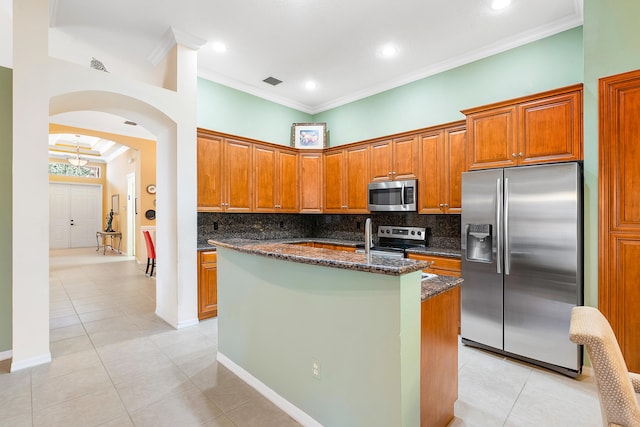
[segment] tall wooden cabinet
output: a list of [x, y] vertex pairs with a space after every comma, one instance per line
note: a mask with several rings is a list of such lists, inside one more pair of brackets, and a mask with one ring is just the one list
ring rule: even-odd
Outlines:
[[598, 202], [599, 218], [599, 254], [598, 307], [609, 321], [616, 335], [629, 370], [640, 373], [640, 310], [636, 307], [640, 297], [640, 274], [640, 187], [640, 70], [599, 79], [599, 198]]
[[417, 178], [418, 172], [418, 136], [414, 134], [398, 138], [389, 139], [371, 143], [371, 160], [370, 164], [371, 168], [371, 181], [381, 181], [396, 180], [413, 179]]
[[467, 117], [467, 132], [468, 144], [467, 158], [469, 170], [577, 160], [582, 160], [582, 84], [579, 84], [512, 100], [492, 104], [462, 111]]
[[324, 156], [324, 177], [325, 181], [324, 196], [324, 213], [368, 213], [367, 186], [370, 180], [369, 167], [369, 145], [363, 144], [343, 148], [327, 150]]
[[461, 121], [440, 127], [435, 127], [426, 131], [419, 136], [420, 167], [418, 191], [419, 213], [430, 214], [438, 214], [442, 213], [457, 214], [461, 212], [461, 174], [466, 171], [465, 153], [466, 149], [466, 129], [465, 122]]

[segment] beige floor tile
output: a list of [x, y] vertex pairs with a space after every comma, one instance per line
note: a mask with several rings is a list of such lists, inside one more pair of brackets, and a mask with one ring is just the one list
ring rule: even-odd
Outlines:
[[63, 340], [52, 342], [50, 345], [50, 351], [53, 358], [67, 354], [93, 349], [94, 348], [93, 344], [87, 335], [80, 336]]
[[93, 367], [82, 370], [77, 370], [68, 374], [51, 378], [43, 378], [32, 391], [34, 413], [42, 410], [88, 394], [102, 391], [105, 389], [113, 389], [113, 385], [104, 368], [101, 366], [98, 368]]
[[125, 382], [116, 385], [117, 390], [128, 411], [131, 413], [137, 410], [145, 407], [159, 400], [172, 393], [179, 392], [189, 392], [197, 389], [194, 385], [177, 367], [173, 366], [172, 367], [151, 373], [131, 377]]
[[31, 404], [31, 393], [30, 386], [24, 390], [19, 391], [15, 390], [11, 393], [3, 391], [0, 397], [0, 419], [7, 418], [16, 418], [27, 415], [31, 416], [32, 407]]
[[124, 316], [124, 313], [118, 309], [109, 309], [107, 310], [102, 310], [85, 313], [79, 314], [79, 319], [84, 323], [88, 323], [97, 321], [107, 319], [115, 318]]
[[168, 427], [177, 426], [185, 427], [192, 426], [196, 427], [216, 418], [222, 414], [221, 410], [210, 401], [197, 389], [184, 393], [170, 393], [163, 398], [152, 404], [133, 412], [132, 417], [134, 424], [138, 427], [160, 427], [164, 426]]
[[86, 335], [86, 332], [82, 324], [79, 324], [52, 329], [50, 331], [50, 342], [54, 342], [81, 336]]
[[33, 416], [33, 427], [54, 427], [58, 426], [63, 427], [78, 427], [95, 426], [115, 420], [127, 419], [127, 413], [117, 393], [111, 386], [104, 389], [90, 393], [84, 393], [77, 397], [46, 408], [41, 410], [35, 410]]
[[49, 316], [50, 319], [55, 319], [63, 317], [72, 316], [76, 315], [77, 314], [74, 308], [72, 307], [67, 307], [63, 308], [55, 309], [50, 309]]
[[175, 366], [170, 359], [157, 349], [152, 349], [143, 353], [132, 354], [127, 357], [106, 362], [105, 360], [104, 364], [114, 384], [121, 384], [130, 381], [131, 377], [150, 376], [161, 374], [164, 370], [173, 369]]
[[[201, 389], [209, 399], [210, 399], [228, 415], [230, 411], [260, 396], [258, 392], [240, 379], [223, 366], [218, 365], [217, 369], [215, 372], [216, 377], [212, 382], [213, 384], [207, 388]], [[193, 381], [198, 385], [199, 382]]]
[[33, 427], [31, 410], [29, 413], [12, 417], [8, 416], [1, 412], [0, 413], [0, 427]]
[[236, 408], [225, 413], [234, 424], [239, 427], [293, 427], [300, 426], [300, 424], [283, 412], [272, 403], [263, 397], [258, 396]]
[[49, 324], [50, 330], [75, 325], [80, 325], [81, 321], [77, 314], [76, 315], [74, 309], [73, 314], [65, 316], [55, 318], [51, 318]]
[[144, 337], [145, 335], [143, 331], [133, 330], [126, 331], [114, 330], [109, 330], [105, 331], [101, 331], [89, 334], [91, 341], [96, 348], [108, 345], [120, 343], [124, 343], [128, 341], [136, 340]]
[[54, 378], [61, 377], [79, 371], [90, 369], [94, 369], [98, 370], [103, 369], [103, 365], [95, 349], [89, 349], [52, 358], [51, 363], [38, 366], [31, 369], [31, 380], [34, 386], [37, 387]]

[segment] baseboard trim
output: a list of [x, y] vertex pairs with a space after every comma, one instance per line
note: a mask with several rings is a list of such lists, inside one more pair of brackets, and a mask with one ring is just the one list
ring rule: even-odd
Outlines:
[[52, 359], [50, 351], [48, 353], [35, 357], [23, 360], [17, 361], [14, 359], [11, 366], [11, 372], [17, 371], [37, 366], [51, 362]]
[[192, 319], [184, 321], [178, 322], [176, 328], [179, 329], [196, 325], [200, 322], [199, 321], [196, 317], [195, 319]]
[[298, 422], [304, 426], [311, 427], [324, 427], [320, 423], [307, 414], [302, 410], [288, 401], [227, 357], [223, 353], [217, 352], [217, 361], [231, 371], [246, 383], [253, 388], [278, 407]]
[[12, 357], [12, 350], [10, 350], [6, 351], [0, 352], [0, 361], [2, 361], [13, 358]]

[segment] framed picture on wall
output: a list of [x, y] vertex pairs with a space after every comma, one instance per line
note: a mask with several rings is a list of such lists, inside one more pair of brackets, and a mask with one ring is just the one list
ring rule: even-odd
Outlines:
[[319, 149], [326, 148], [327, 144], [326, 135], [326, 123], [293, 123], [292, 127], [291, 146], [301, 149]]
[[112, 205], [111, 210], [112, 208], [113, 213], [117, 215], [119, 212], [119, 194], [114, 194], [116, 195], [112, 195]]

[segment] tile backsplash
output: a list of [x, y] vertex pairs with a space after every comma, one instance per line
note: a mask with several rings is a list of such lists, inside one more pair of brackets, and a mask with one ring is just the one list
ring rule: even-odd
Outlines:
[[367, 217], [371, 217], [374, 233], [379, 225], [396, 225], [422, 227], [427, 228], [429, 237], [428, 243], [431, 247], [451, 249], [460, 249], [460, 215], [420, 215], [416, 213], [374, 213], [367, 215], [292, 214], [237, 214], [198, 212], [198, 243], [202, 244], [212, 238], [245, 238], [265, 240], [295, 238], [332, 238], [340, 240], [363, 240], [364, 224]]

